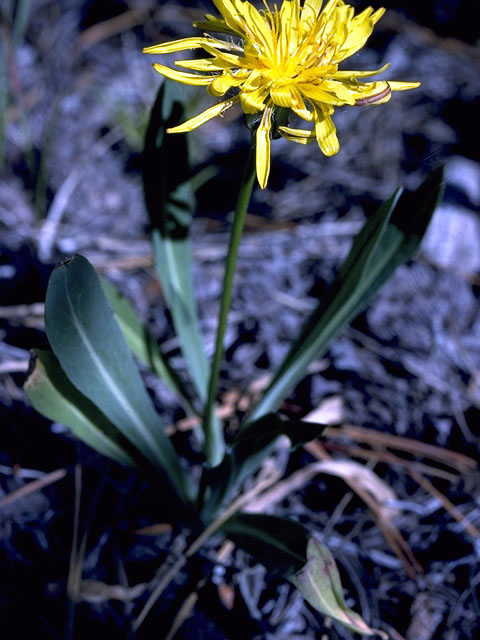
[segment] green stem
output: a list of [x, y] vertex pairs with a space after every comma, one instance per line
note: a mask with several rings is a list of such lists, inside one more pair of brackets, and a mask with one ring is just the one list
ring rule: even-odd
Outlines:
[[217, 330], [215, 349], [210, 375], [208, 391], [203, 420], [203, 425], [205, 436], [204, 451], [208, 463], [215, 467], [220, 463], [224, 453], [224, 447], [223, 432], [215, 425], [214, 414], [214, 404], [223, 353], [223, 347], [228, 315], [231, 303], [233, 285], [239, 246], [256, 175], [255, 166], [255, 135], [253, 133], [247, 162], [243, 174], [234, 216], [234, 221], [231, 233], [223, 286]]

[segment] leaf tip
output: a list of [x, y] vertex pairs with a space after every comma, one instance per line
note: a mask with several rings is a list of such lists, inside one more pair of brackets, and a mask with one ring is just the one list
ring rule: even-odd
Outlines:
[[75, 255], [64, 257], [58, 264], [56, 268], [57, 269], [61, 268], [62, 267], [67, 267], [74, 261], [78, 258], [83, 257], [78, 254], [73, 254]]
[[38, 359], [38, 355], [36, 351], [32, 349], [29, 353], [29, 361], [24, 384], [24, 387], [30, 382], [34, 375]]

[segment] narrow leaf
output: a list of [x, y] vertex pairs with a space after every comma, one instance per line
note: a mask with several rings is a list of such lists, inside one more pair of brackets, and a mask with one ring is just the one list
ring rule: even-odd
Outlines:
[[114, 312], [116, 319], [133, 354], [160, 378], [185, 402], [188, 409], [192, 411], [190, 399], [183, 383], [177, 374], [171, 367], [161, 351], [155, 339], [143, 324], [130, 303], [111, 282], [101, 278], [101, 284], [108, 301]]
[[28, 376], [24, 386], [26, 394], [32, 406], [40, 413], [52, 421], [58, 422], [69, 428], [75, 435], [97, 451], [123, 464], [136, 465], [138, 461], [138, 454], [132, 451], [133, 447], [105, 416], [99, 411], [95, 405], [77, 390], [67, 378], [54, 354], [48, 351], [36, 350], [33, 355]]
[[199, 328], [192, 279], [192, 252], [189, 231], [193, 215], [194, 201], [190, 180], [192, 176], [189, 163], [188, 140], [185, 134], [167, 134], [166, 129], [177, 125], [185, 120], [184, 103], [184, 89], [176, 84], [165, 79], [153, 108], [145, 140], [143, 174], [145, 198], [151, 224], [156, 271], [163, 288], [165, 297], [194, 385], [201, 400], [205, 402], [209, 373], [209, 369]]
[[292, 347], [260, 402], [249, 419], [253, 420], [276, 409], [282, 401], [307, 372], [308, 367], [314, 359], [321, 357], [334, 337], [365, 308], [371, 298], [393, 273], [398, 266], [413, 256], [423, 237], [443, 192], [443, 171], [439, 169], [434, 171], [414, 193], [394, 194], [365, 225], [353, 243], [350, 253], [325, 298], [307, 322], [300, 336]]
[[48, 285], [45, 310], [45, 319], [47, 335], [54, 352], [67, 376], [76, 388], [94, 403], [98, 408], [137, 449], [155, 466], [166, 474], [180, 496], [186, 497], [187, 481], [172, 445], [163, 431], [162, 425], [135, 365], [130, 351], [104, 294], [98, 278], [89, 262], [83, 256], [76, 256], [59, 265], [53, 272]]

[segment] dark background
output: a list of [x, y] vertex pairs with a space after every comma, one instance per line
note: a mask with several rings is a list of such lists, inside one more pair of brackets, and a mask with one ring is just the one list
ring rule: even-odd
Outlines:
[[[187, 533], [168, 528], [172, 518], [160, 492], [141, 477], [93, 454], [60, 425], [52, 425], [29, 408], [22, 390], [30, 347], [46, 347], [41, 307], [50, 270], [63, 257], [79, 251], [127, 294], [178, 367], [183, 366], [161, 291], [153, 277], [140, 175], [142, 142], [149, 112], [161, 80], [141, 53], [142, 46], [195, 33], [190, 22], [213, 7], [210, 2], [34, 1], [30, 3], [2, 3], [1, 45], [0, 310], [0, 615], [16, 628], [16, 637], [73, 638], [106, 632], [127, 639], [140, 605], [134, 588], [149, 581], [171, 552], [179, 554]], [[446, 196], [417, 258], [400, 270], [364, 313], [338, 339], [283, 407], [300, 417], [334, 399], [336, 420], [478, 458], [480, 355], [479, 285], [480, 263], [480, 167], [478, 130], [480, 53], [473, 1], [383, 2], [388, 9], [366, 47], [351, 60], [351, 68], [368, 69], [392, 62], [384, 78], [423, 82], [419, 90], [395, 94], [389, 104], [379, 107], [337, 110], [335, 118], [342, 150], [335, 158], [324, 158], [314, 144], [306, 147], [280, 140], [272, 145], [272, 171], [268, 191], [255, 193], [241, 250], [234, 303], [227, 339], [227, 359], [221, 379], [223, 404], [234, 403], [229, 428], [235, 428], [236, 399], [276, 366], [308, 313], [325, 290], [360, 225], [399, 184], [412, 189], [439, 163], [446, 165]], [[322, 475], [275, 507], [275, 514], [295, 516], [322, 536], [339, 562], [349, 604], [397, 640], [471, 640], [479, 630], [478, 538], [465, 525], [480, 526], [478, 473], [456, 467], [453, 481], [429, 477], [437, 493], [418, 481], [405, 465], [382, 461], [369, 465], [395, 494], [395, 523], [423, 571], [410, 576], [365, 506], [338, 477]], [[346, 629], [328, 626], [299, 599], [291, 586], [266, 575], [263, 568], [237, 549], [223, 565], [216, 560], [216, 540], [179, 576], [137, 636], [167, 638], [179, 606], [206, 576], [195, 607], [175, 638], [321, 638], [354, 638]], [[215, 171], [197, 194], [198, 206], [193, 229], [196, 289], [207, 350], [212, 351], [223, 263], [235, 192], [248, 144], [248, 132], [234, 111], [191, 134], [192, 156], [198, 169], [214, 165]], [[144, 376], [167, 425], [184, 417], [172, 396], [149, 373]], [[4, 497], [61, 468], [67, 476], [44, 489], [6, 503]], [[212, 102], [200, 89], [186, 90], [186, 98], [196, 112]], [[308, 452], [295, 453], [287, 471], [292, 472], [314, 460]], [[367, 462], [352, 453], [356, 441], [346, 440], [336, 457]], [[174, 443], [189, 453], [188, 433], [176, 433]], [[166, 525], [154, 535], [137, 535], [134, 531], [156, 524]], [[430, 463], [420, 451], [403, 457], [413, 463]], [[76, 545], [85, 541], [84, 554], [73, 552]], [[233, 607], [224, 593], [235, 595]], [[79, 601], [72, 606], [66, 591]], [[112, 595], [111, 584], [123, 588]]]

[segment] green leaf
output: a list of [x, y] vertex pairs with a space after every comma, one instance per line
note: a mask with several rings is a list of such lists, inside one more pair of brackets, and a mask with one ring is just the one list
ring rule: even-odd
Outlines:
[[412, 257], [419, 245], [443, 193], [443, 171], [441, 168], [434, 171], [415, 192], [401, 195], [398, 190], [365, 225], [354, 241], [351, 250], [334, 282], [323, 300], [307, 322], [298, 338], [290, 350], [260, 402], [249, 419], [253, 420], [276, 409], [283, 400], [306, 373], [311, 362], [323, 354], [334, 337], [365, 308], [371, 298], [390, 277], [398, 266]]
[[199, 327], [192, 278], [192, 251], [189, 231], [193, 216], [194, 202], [191, 181], [192, 176], [189, 163], [188, 140], [185, 134], [167, 134], [166, 129], [177, 125], [187, 119], [184, 110], [184, 89], [176, 83], [165, 80], [158, 94], [151, 116], [146, 136], [143, 161], [143, 177], [145, 198], [151, 225], [156, 271], [163, 288], [165, 297], [194, 385], [201, 400], [205, 402], [209, 373], [209, 368]]
[[138, 452], [132, 451], [133, 447], [104, 415], [99, 411], [95, 405], [77, 390], [67, 378], [54, 354], [48, 351], [36, 350], [33, 354], [27, 379], [23, 388], [32, 406], [40, 413], [52, 421], [58, 422], [69, 428], [75, 435], [97, 451], [123, 464], [128, 464], [134, 466], [138, 464]]
[[132, 352], [137, 358], [167, 384], [178, 396], [184, 400], [189, 411], [192, 412], [191, 401], [183, 383], [177, 374], [171, 367], [162, 353], [155, 339], [145, 327], [127, 298], [121, 294], [115, 286], [104, 278], [100, 278], [101, 285], [109, 303], [113, 310], [117, 321]]
[[360, 615], [347, 607], [344, 597], [339, 573], [334, 560], [328, 548], [312, 536], [307, 543], [307, 563], [296, 575], [291, 578], [291, 582], [297, 587], [306, 601], [316, 610], [333, 619], [354, 632], [368, 636], [378, 635], [388, 640], [388, 635], [380, 630], [370, 628], [365, 622]]
[[320, 436], [325, 426], [319, 424], [285, 418], [276, 414], [268, 414], [257, 421], [248, 424], [236, 437], [227, 451], [220, 465], [216, 467], [204, 470], [203, 482], [206, 486], [205, 503], [201, 513], [205, 521], [210, 520], [226, 500], [230, 498], [232, 492], [249, 476], [253, 474], [258, 470], [265, 459], [272, 451], [277, 440], [280, 436], [285, 435], [290, 439], [293, 449]]
[[311, 535], [308, 529], [299, 523], [288, 519], [275, 516], [255, 514], [238, 514], [224, 524], [222, 530], [235, 542], [273, 573], [288, 578], [298, 589], [307, 602], [316, 610], [355, 632], [369, 636], [378, 635], [387, 640], [389, 636], [381, 631], [369, 627], [359, 614], [348, 608], [345, 602], [339, 573], [334, 560], [328, 548]]
[[393, 212], [382, 243], [385, 247], [384, 253], [378, 251], [374, 254], [371, 266], [372, 273], [369, 277], [365, 294], [368, 298], [380, 288], [391, 276], [397, 267], [412, 258], [420, 245], [435, 212], [443, 197], [445, 185], [444, 171], [442, 166], [433, 171], [416, 191], [404, 193]]
[[274, 575], [287, 578], [302, 569], [306, 563], [308, 539], [310, 535], [309, 530], [303, 525], [291, 519], [271, 515], [239, 513], [228, 520], [222, 527], [224, 533], [270, 571]]
[[68, 378], [79, 391], [95, 404], [98, 408], [133, 445], [158, 469], [164, 472], [179, 495], [184, 498], [188, 495], [187, 477], [180, 466], [178, 458], [168, 438], [164, 433], [162, 425], [133, 360], [131, 353], [104, 294], [99, 280], [91, 264], [83, 256], [76, 256], [59, 265], [53, 272], [48, 285], [45, 309], [45, 320], [47, 335], [53, 350]]

